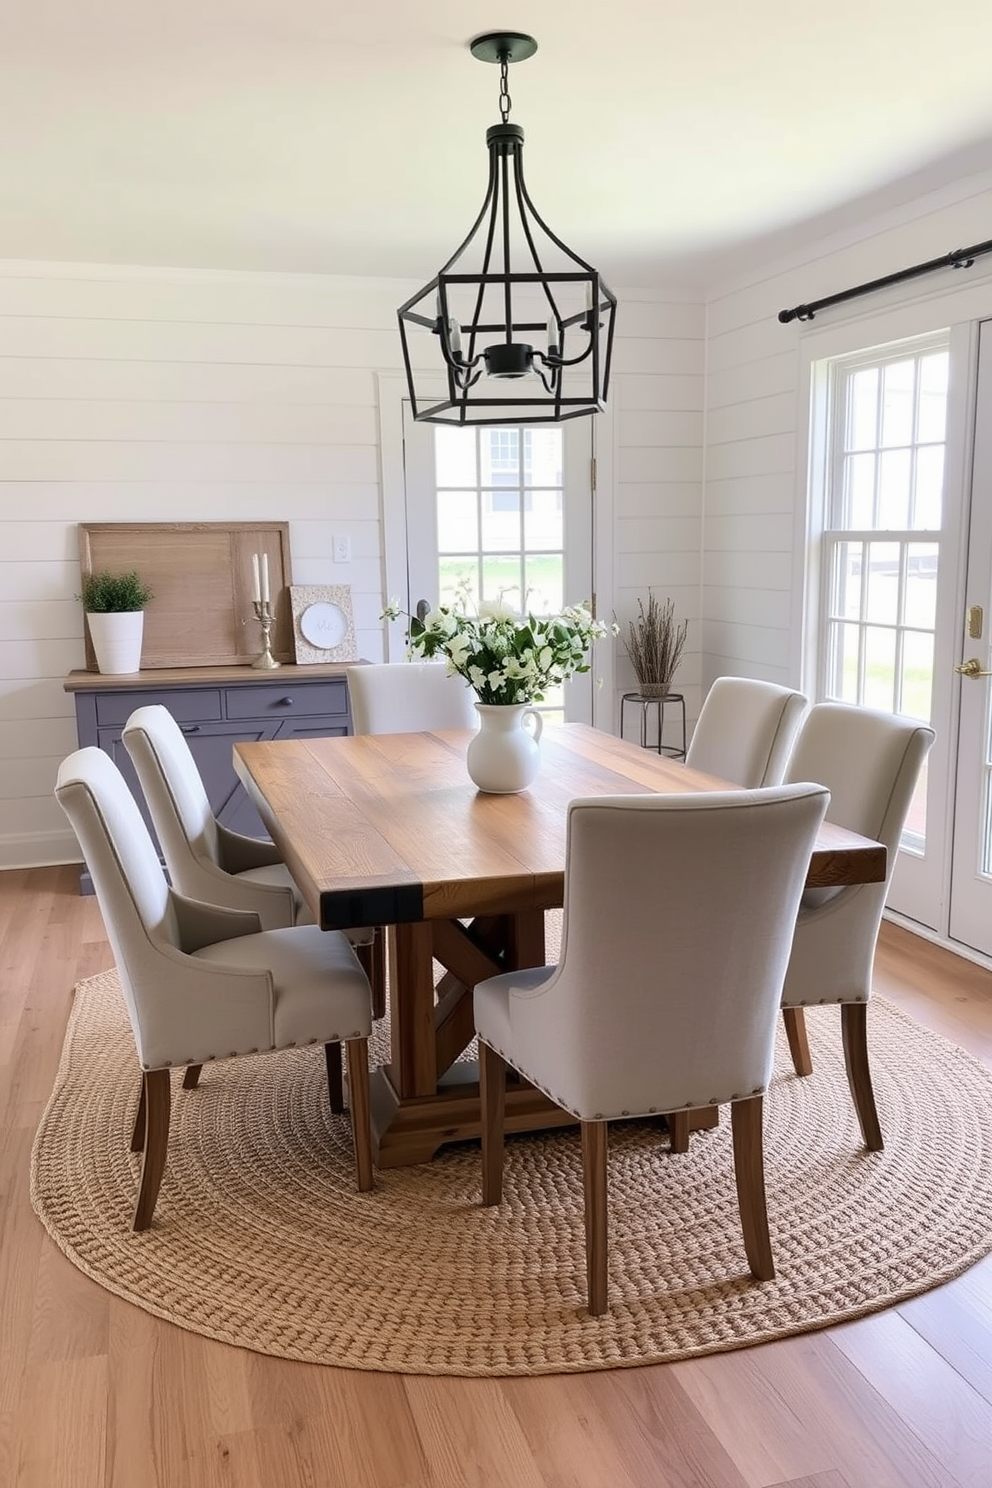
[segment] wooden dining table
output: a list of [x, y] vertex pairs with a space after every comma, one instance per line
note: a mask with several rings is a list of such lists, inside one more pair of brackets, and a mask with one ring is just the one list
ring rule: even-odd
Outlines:
[[[575, 797], [704, 791], [737, 787], [582, 724], [546, 726], [541, 740], [541, 770], [530, 788], [515, 795], [480, 793], [466, 774], [465, 756], [471, 730], [235, 743], [233, 764], [320, 927], [328, 931], [369, 925], [388, 928], [390, 1059], [372, 1075], [373, 1149], [381, 1169], [428, 1161], [442, 1145], [480, 1136], [479, 1090], [476, 1064], [464, 1056], [474, 1037], [472, 989], [476, 983], [503, 971], [545, 964], [545, 911], [563, 905], [567, 808]], [[809, 866], [806, 886], [833, 887], [885, 879], [886, 848], [826, 821], [821, 829]], [[523, 1080], [511, 1080], [507, 1093], [506, 1131], [541, 1130], [574, 1120]], [[712, 1125], [716, 1112], [698, 1113], [694, 1125]]]

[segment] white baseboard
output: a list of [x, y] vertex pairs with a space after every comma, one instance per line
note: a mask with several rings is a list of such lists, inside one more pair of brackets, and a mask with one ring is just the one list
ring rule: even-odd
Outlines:
[[71, 830], [67, 832], [35, 833], [28, 835], [0, 834], [0, 870], [50, 866], [82, 862], [82, 857], [77, 840]]
[[942, 948], [987, 970], [992, 970], [992, 958], [960, 942], [952, 940], [909, 918], [887, 909], [884, 913], [884, 918], [894, 924]]

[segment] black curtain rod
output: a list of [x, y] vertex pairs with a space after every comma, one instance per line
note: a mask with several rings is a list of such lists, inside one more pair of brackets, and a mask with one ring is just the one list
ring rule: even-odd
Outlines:
[[992, 252], [992, 239], [967, 248], [953, 251], [941, 257], [913, 266], [835, 294], [779, 312], [778, 319], [781, 323], [787, 324], [796, 319], [803, 321], [811, 320], [817, 311], [874, 291], [944, 268], [966, 268], [971, 266], [977, 257]]

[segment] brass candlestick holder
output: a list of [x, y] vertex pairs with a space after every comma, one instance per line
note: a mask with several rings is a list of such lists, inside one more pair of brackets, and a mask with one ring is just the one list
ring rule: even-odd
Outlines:
[[270, 643], [270, 635], [274, 618], [270, 602], [266, 600], [253, 600], [253, 608], [257, 619], [261, 627], [263, 648], [261, 655], [250, 665], [255, 669], [271, 670], [281, 667], [281, 663], [272, 654]]

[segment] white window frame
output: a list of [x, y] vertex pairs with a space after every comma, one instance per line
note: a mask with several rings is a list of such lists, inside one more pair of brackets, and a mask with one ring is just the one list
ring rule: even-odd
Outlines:
[[[905, 636], [915, 628], [906, 623], [902, 602], [909, 546], [925, 544], [938, 548], [938, 567], [946, 557], [946, 524], [939, 529], [916, 527], [889, 529], [878, 527], [859, 529], [835, 524], [834, 517], [843, 503], [842, 485], [845, 460], [845, 434], [847, 429], [846, 392], [851, 374], [866, 368], [879, 368], [941, 350], [950, 354], [950, 329], [828, 360], [823, 372], [823, 445], [827, 458], [822, 458], [815, 476], [820, 487], [821, 523], [816, 587], [819, 603], [816, 623], [815, 700], [841, 700], [830, 684], [832, 649], [828, 638], [831, 628], [839, 622], [832, 612], [831, 584], [834, 552], [844, 543], [889, 544], [899, 549], [900, 600], [895, 625], [895, 669], [893, 711], [903, 711], [902, 670]], [[860, 615], [845, 622], [860, 628], [858, 702], [864, 705], [864, 667], [865, 639], [872, 628], [883, 628], [866, 618], [868, 575], [863, 573]], [[946, 475], [948, 410], [943, 443], [945, 471], [944, 483], [946, 507]], [[934, 642], [933, 665], [936, 669], [936, 617], [933, 630]]]
[[934, 719], [946, 719], [928, 759], [928, 827], [925, 859], [901, 853], [889, 891], [888, 910], [932, 931], [945, 924], [949, 889], [950, 855], [929, 827], [936, 814], [945, 820], [953, 815], [956, 723], [952, 668], [956, 653], [960, 599], [964, 591], [967, 533], [962, 521], [962, 494], [970, 480], [971, 441], [968, 426], [977, 356], [977, 315], [989, 291], [978, 284], [912, 304], [899, 304], [870, 316], [854, 313], [841, 324], [813, 326], [802, 335], [800, 384], [803, 411], [797, 426], [798, 449], [794, 547], [794, 592], [797, 598], [792, 648], [793, 668], [811, 702], [819, 701], [818, 647], [822, 610], [823, 538], [826, 514], [824, 473], [827, 461], [829, 368], [833, 360], [861, 355], [870, 358], [951, 330], [951, 366], [946, 437], [945, 498], [941, 582], [937, 602], [937, 634], [932, 705]]

